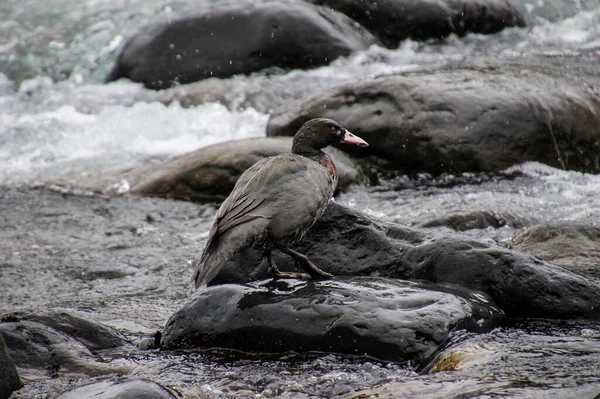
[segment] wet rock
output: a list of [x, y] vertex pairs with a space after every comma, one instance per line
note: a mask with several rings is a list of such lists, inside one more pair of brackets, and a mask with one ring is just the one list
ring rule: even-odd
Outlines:
[[523, 231], [512, 239], [511, 248], [534, 255], [539, 258], [582, 275], [600, 279], [600, 228], [586, 224], [561, 222], [534, 226]]
[[154, 382], [146, 380], [138, 379], [132, 380], [126, 379], [103, 381], [85, 385], [59, 395], [56, 399], [79, 399], [83, 398], [106, 399], [173, 399], [177, 397], [168, 389]]
[[10, 356], [7, 352], [5, 344], [1, 334], [0, 335], [0, 399], [7, 399], [11, 396], [12, 392], [21, 388], [23, 384], [22, 383], [17, 372], [15, 365]]
[[525, 27], [525, 22], [521, 14], [510, 1], [502, 0], [454, 0], [422, 1], [418, 2], [403, 0], [382, 0], [368, 1], [346, 0], [308, 0], [314, 4], [325, 5], [345, 14], [365, 27], [386, 45], [391, 48], [396, 48], [400, 41], [407, 39], [422, 40], [433, 38], [442, 38], [451, 34], [464, 35], [470, 32], [487, 34], [498, 32], [506, 27], [517, 26]]
[[417, 227], [423, 228], [440, 227], [446, 227], [456, 231], [464, 231], [474, 229], [485, 229], [489, 227], [496, 228], [507, 226], [514, 228], [520, 228], [524, 227], [529, 223], [526, 219], [513, 214], [509, 212], [481, 211], [474, 211], [472, 212], [451, 214], [440, 218], [417, 224]]
[[307, 120], [316, 117], [331, 117], [369, 142], [370, 147], [361, 153], [353, 152], [357, 157], [365, 155], [372, 164], [384, 170], [402, 174], [427, 173], [438, 175], [442, 173], [485, 172], [496, 172], [526, 161], [538, 161], [554, 167], [596, 173], [600, 173], [600, 99], [588, 90], [586, 86], [549, 72], [515, 66], [442, 69], [377, 77], [347, 84], [314, 96], [287, 103], [273, 111], [267, 130], [268, 136], [291, 135]]
[[[73, 176], [64, 178], [59, 181], [51, 183], [49, 187], [54, 190], [85, 191], [113, 196], [131, 192], [139, 195], [190, 200], [198, 202], [208, 201], [212, 202], [224, 200], [230, 192], [241, 174], [257, 161], [265, 157], [274, 156], [291, 151], [292, 138], [286, 137], [276, 138], [253, 138], [223, 142], [200, 149], [164, 162], [144, 165], [134, 168], [97, 176]], [[338, 170], [339, 178], [337, 191], [343, 190], [350, 185], [368, 181], [372, 178], [366, 174], [360, 163], [339, 150], [331, 147], [324, 150], [332, 157]]]
[[[586, 398], [597, 398], [600, 392], [597, 382], [559, 386], [551, 384], [544, 385], [532, 382], [515, 383], [514, 380], [519, 378], [511, 374], [512, 381], [508, 382], [492, 377], [488, 379], [472, 376], [468, 379], [461, 376], [458, 382], [456, 375], [453, 380], [448, 379], [441, 381], [430, 381], [422, 379], [416, 379], [400, 382], [396, 381], [383, 383], [373, 387], [338, 396], [334, 399], [409, 399], [418, 398], [422, 399], [461, 398], [470, 396], [474, 397], [493, 397], [497, 396], [519, 398], [567, 398], [571, 399]], [[452, 376], [456, 373], [445, 373]]]
[[126, 43], [114, 68], [105, 80], [109, 82], [125, 77], [153, 89], [162, 89], [178, 84], [183, 84], [211, 77], [223, 78], [238, 74], [245, 74], [272, 67], [288, 69], [313, 67], [327, 64], [341, 56], [346, 56], [377, 42], [373, 36], [345, 16], [330, 9], [299, 2], [267, 2], [265, 3], [233, 5], [214, 8], [198, 15], [143, 29]]
[[[4, 315], [0, 324], [0, 333], [4, 339], [7, 347], [17, 366], [28, 375], [36, 375], [43, 374], [54, 378], [66, 374], [82, 374], [88, 376], [94, 376], [120, 372], [129, 372], [125, 368], [107, 365], [99, 352], [91, 348], [99, 349], [105, 347], [114, 348], [116, 333], [111, 333], [109, 337], [100, 336], [104, 331], [94, 330], [85, 332], [80, 328], [87, 326], [94, 328], [96, 324], [91, 322], [84, 322], [72, 323], [73, 319], [62, 316], [56, 321], [52, 321], [49, 315], [43, 315], [38, 318], [39, 322], [26, 320], [13, 315]], [[80, 342], [79, 337], [70, 335], [66, 332], [83, 333]], [[30, 318], [36, 319], [35, 315]], [[91, 347], [86, 346], [87, 342]]]
[[52, 310], [44, 313], [22, 312], [14, 312], [3, 315], [2, 320], [11, 322], [30, 321], [42, 324], [60, 332], [70, 335], [86, 346], [89, 350], [93, 351], [116, 348], [127, 344], [126, 339], [114, 330], [104, 325], [84, 318], [69, 312]]
[[[524, 317], [564, 319], [581, 318], [599, 320], [600, 284], [529, 255], [451, 233], [426, 232], [391, 223], [381, 222], [363, 213], [331, 202], [324, 215], [294, 248], [305, 254], [322, 269], [337, 276], [360, 275], [380, 276], [405, 279], [421, 279], [441, 283], [452, 283], [487, 293], [509, 317]], [[262, 260], [262, 251], [247, 249], [228, 262], [212, 284], [245, 282], [268, 277], [266, 261]], [[280, 269], [293, 269], [293, 263], [288, 257], [277, 252], [275, 258]]]
[[382, 360], [401, 361], [409, 360], [422, 364], [430, 358], [454, 329], [486, 331], [497, 325], [504, 315], [484, 294], [458, 287], [378, 278], [363, 278], [355, 277], [321, 281], [263, 281], [252, 286], [226, 285], [212, 287], [201, 293], [173, 315], [167, 323], [161, 344], [162, 349], [205, 348], [230, 348], [248, 352], [276, 353], [289, 351], [302, 352], [312, 351], [371, 356]]
[[470, 340], [451, 347], [438, 354], [432, 362], [424, 369], [430, 374], [439, 372], [450, 371], [455, 371], [488, 363], [500, 360], [501, 354], [496, 348], [488, 346], [485, 342]]

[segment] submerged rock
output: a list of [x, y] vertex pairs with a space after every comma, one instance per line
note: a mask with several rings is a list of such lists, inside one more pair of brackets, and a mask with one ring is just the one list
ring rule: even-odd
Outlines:
[[456, 371], [470, 367], [474, 367], [481, 364], [500, 360], [501, 354], [496, 350], [487, 346], [484, 342], [474, 342], [471, 340], [459, 344], [445, 350], [437, 355], [426, 369], [429, 374], [434, 373], [448, 371]]
[[514, 228], [521, 228], [526, 226], [530, 222], [526, 219], [518, 216], [510, 212], [478, 211], [463, 213], [454, 213], [440, 218], [417, 224], [417, 227], [423, 228], [440, 227], [446, 227], [458, 231], [464, 231], [474, 229], [485, 229], [489, 227], [496, 228], [507, 226]]
[[53, 378], [66, 374], [82, 374], [88, 376], [94, 376], [129, 371], [122, 368], [107, 365], [98, 350], [103, 349], [112, 349], [125, 343], [116, 332], [112, 332], [108, 328], [66, 313], [38, 315], [27, 314], [22, 318], [17, 314], [9, 314], [2, 317], [0, 324], [0, 333], [4, 339], [7, 347], [17, 366], [25, 370], [27, 374], [39, 375], [44, 374]]
[[512, 239], [511, 248], [534, 255], [539, 258], [565, 268], [579, 274], [592, 277], [600, 280], [600, 228], [594, 226], [578, 223], [568, 223], [564, 222], [538, 225], [527, 229], [520, 233]]
[[374, 37], [347, 17], [330, 9], [315, 6], [301, 2], [271, 2], [264, 3], [232, 5], [214, 8], [198, 15], [143, 29], [126, 43], [115, 66], [106, 79], [107, 83], [124, 77], [154, 89], [162, 89], [178, 84], [183, 84], [211, 77], [223, 78], [238, 74], [245, 74], [272, 67], [289, 68], [309, 68], [327, 64], [341, 56], [346, 56], [377, 42]]
[[177, 397], [168, 389], [154, 382], [146, 380], [138, 379], [132, 380], [128, 379], [124, 380], [117, 380], [103, 381], [85, 385], [59, 395], [56, 399], [80, 399], [84, 398], [105, 399], [173, 399]]
[[[565, 319], [579, 318], [600, 320], [600, 284], [529, 255], [451, 233], [426, 232], [391, 223], [381, 222], [363, 213], [332, 202], [323, 216], [294, 248], [308, 256], [320, 268], [337, 276], [368, 275], [407, 279], [421, 279], [439, 283], [452, 283], [487, 293], [509, 317], [523, 317]], [[262, 260], [262, 252], [249, 249], [235, 256], [213, 280], [213, 284], [250, 281], [268, 277], [266, 261]], [[275, 256], [276, 263], [283, 269], [293, 269], [293, 263], [288, 257], [277, 252]]]
[[1, 333], [0, 336], [0, 399], [8, 399], [14, 391], [20, 389], [23, 385], [20, 379], [14, 363], [7, 352], [5, 344]]
[[[52, 187], [59, 187], [71, 190], [76, 189], [111, 195], [118, 195], [130, 192], [140, 195], [200, 201], [221, 201], [228, 196], [238, 178], [245, 170], [264, 157], [274, 156], [291, 151], [292, 138], [286, 137], [276, 138], [253, 138], [223, 142], [208, 146], [161, 163], [149, 164], [126, 170], [98, 176], [79, 176], [67, 177], [57, 182], [52, 183]], [[335, 162], [339, 177], [337, 191], [342, 190], [353, 184], [364, 182], [368, 180], [359, 163], [339, 150], [331, 147], [325, 150]]]
[[538, 161], [554, 167], [600, 174], [600, 99], [584, 85], [547, 72], [513, 66], [445, 69], [383, 76], [346, 84], [316, 95], [287, 103], [273, 111], [267, 130], [268, 136], [291, 135], [307, 120], [317, 117], [331, 117], [370, 143], [369, 148], [353, 154], [360, 157], [365, 153], [370, 162], [383, 170], [401, 174], [430, 173], [496, 172], [526, 161]]
[[114, 330], [104, 325], [65, 311], [52, 310], [47, 312], [40, 313], [28, 312], [15, 312], [3, 315], [1, 320], [13, 322], [30, 321], [42, 324], [56, 330], [74, 337], [92, 351], [116, 348], [127, 344], [126, 339]]
[[460, 287], [376, 278], [364, 278], [354, 277], [320, 281], [264, 281], [251, 286], [227, 285], [212, 287], [201, 293], [173, 315], [167, 323], [161, 344], [162, 349], [213, 348], [228, 348], [249, 352], [277, 353], [289, 351], [302, 352], [313, 351], [367, 356], [390, 361], [411, 361], [422, 364], [429, 359], [455, 329], [486, 331], [497, 325], [504, 315], [486, 295]]
[[507, 27], [516, 26], [525, 27], [525, 22], [522, 15], [510, 1], [504, 0], [436, 0], [422, 1], [400, 0], [374, 0], [368, 1], [346, 0], [307, 0], [312, 3], [327, 6], [345, 14], [365, 27], [386, 45], [391, 48], [396, 48], [400, 41], [407, 39], [422, 40], [433, 38], [442, 38], [451, 34], [464, 35], [470, 32], [487, 34], [497, 32]]

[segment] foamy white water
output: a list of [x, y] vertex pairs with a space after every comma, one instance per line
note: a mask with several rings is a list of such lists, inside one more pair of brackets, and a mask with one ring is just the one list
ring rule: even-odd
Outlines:
[[511, 28], [494, 35], [469, 35], [463, 38], [451, 37], [443, 42], [420, 43], [406, 41], [393, 51], [375, 46], [321, 68], [277, 74], [260, 73], [207, 82], [220, 101], [185, 109], [175, 103], [167, 106], [157, 101], [161, 95], [130, 82], [100, 83], [112, 65], [120, 47], [127, 37], [146, 24], [172, 19], [195, 12], [218, 1], [205, 0], [201, 2], [98, 0], [83, 3], [75, 0], [57, 0], [41, 3], [31, 0], [4, 0], [0, 6], [0, 13], [7, 16], [0, 25], [0, 185], [10, 185], [52, 180], [74, 172], [100, 173], [105, 170], [129, 167], [154, 158], [173, 156], [221, 141], [264, 135], [269, 109], [291, 99], [325, 90], [337, 85], [371, 76], [412, 70], [427, 65], [468, 62], [521, 61], [535, 55], [540, 56], [588, 54], [600, 63], [600, 0], [556, 1], [525, 1], [516, 5], [525, 12], [530, 28]]
[[219, 103], [209, 103], [185, 110], [177, 103], [167, 105], [154, 101], [140, 101], [132, 103], [129, 99], [123, 99], [124, 104], [113, 104], [125, 93], [133, 96], [143, 90], [139, 85], [121, 82], [105, 85], [90, 84], [80, 87], [68, 84], [55, 84], [45, 78], [22, 82], [19, 92], [0, 98], [10, 112], [0, 113], [0, 124], [2, 128], [0, 152], [0, 184], [14, 184], [29, 183], [35, 180], [53, 180], [63, 175], [79, 172], [100, 172], [104, 170], [133, 166], [153, 158], [172, 156], [192, 151], [198, 148], [223, 141], [264, 135], [267, 115], [251, 109], [231, 111]]

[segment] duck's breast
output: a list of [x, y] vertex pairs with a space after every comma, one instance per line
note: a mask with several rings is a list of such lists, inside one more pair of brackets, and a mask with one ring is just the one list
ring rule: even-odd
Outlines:
[[278, 209], [269, 226], [269, 232], [273, 239], [282, 240], [289, 243], [300, 239], [323, 213], [335, 189], [335, 182], [334, 177], [326, 167], [307, 158], [299, 157], [295, 161], [303, 166], [294, 170], [283, 183], [281, 187], [276, 188], [277, 192], [272, 206]]

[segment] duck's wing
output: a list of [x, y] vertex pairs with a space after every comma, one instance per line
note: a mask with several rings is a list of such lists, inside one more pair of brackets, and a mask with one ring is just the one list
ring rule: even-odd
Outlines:
[[260, 178], [268, 173], [269, 166], [274, 156], [260, 160], [242, 174], [236, 183], [232, 191], [222, 204], [215, 217], [209, 236], [220, 234], [233, 227], [251, 219], [254, 211], [264, 202], [265, 197], [257, 192], [258, 185], [257, 180], [264, 180]]
[[311, 201], [312, 193], [318, 189], [318, 183], [329, 178], [328, 173], [322, 166], [302, 156], [291, 154], [284, 154], [279, 156], [265, 159], [260, 164], [256, 164], [242, 175], [230, 195], [221, 206], [215, 218], [214, 234], [221, 234], [233, 227], [258, 218], [269, 219], [273, 218], [292, 203], [301, 203], [303, 207], [308, 208], [320, 206], [316, 201]]
[[[197, 286], [208, 283], [218, 272], [229, 256], [241, 246], [246, 245], [245, 240], [238, 238], [263, 233], [255, 230], [268, 226], [269, 220], [278, 216], [292, 204], [300, 205], [305, 209], [316, 209], [322, 205], [322, 195], [317, 195], [319, 183], [330, 177], [327, 170], [317, 163], [299, 155], [283, 154], [278, 156], [263, 159], [244, 172], [237, 181], [235, 187], [219, 209], [210, 230], [208, 240], [194, 276]], [[234, 228], [256, 220], [264, 219], [266, 223], [250, 223], [247, 229], [235, 230], [236, 242], [222, 242], [232, 240], [220, 239], [223, 234]]]

